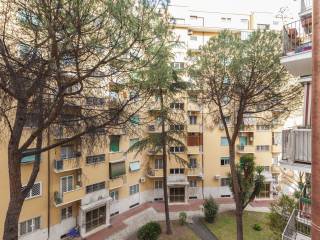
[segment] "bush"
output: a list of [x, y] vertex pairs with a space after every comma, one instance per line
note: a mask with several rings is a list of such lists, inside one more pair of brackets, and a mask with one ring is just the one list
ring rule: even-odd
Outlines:
[[180, 212], [179, 215], [179, 221], [180, 225], [185, 225], [186, 224], [187, 216], [186, 212]]
[[256, 231], [261, 231], [262, 229], [262, 227], [258, 224], [254, 224], [252, 228]]
[[137, 234], [139, 240], [154, 240], [158, 239], [158, 238], [161, 233], [161, 227], [159, 223], [155, 222], [150, 222], [146, 224], [139, 228], [138, 232], [138, 236]]
[[218, 212], [219, 207], [218, 205], [212, 197], [211, 195], [209, 198], [205, 199], [204, 204], [203, 203], [205, 219], [208, 223], [213, 223], [215, 219]]

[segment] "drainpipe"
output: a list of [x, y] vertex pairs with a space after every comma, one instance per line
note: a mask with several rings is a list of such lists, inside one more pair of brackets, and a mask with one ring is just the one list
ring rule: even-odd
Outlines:
[[[47, 179], [47, 197], [48, 195], [47, 204], [47, 216], [48, 234], [48, 239], [50, 239], [50, 192], [51, 178], [50, 180], [51, 167], [50, 150], [48, 150], [47, 153], [47, 166], [48, 170]], [[47, 145], [51, 144], [50, 143], [50, 127], [48, 128], [47, 139]]]
[[312, 41], [312, 79], [312, 121], [312, 227], [311, 231], [313, 240], [320, 240], [320, 188], [315, 186], [318, 186], [320, 182], [320, 122], [320, 60], [320, 0], [313, 0], [313, 17], [312, 24], [313, 22]]

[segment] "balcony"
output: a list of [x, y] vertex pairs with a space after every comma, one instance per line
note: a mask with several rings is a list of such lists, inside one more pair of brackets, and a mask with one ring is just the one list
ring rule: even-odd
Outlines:
[[255, 130], [255, 129], [254, 125], [248, 125], [244, 124], [246, 125], [242, 125], [239, 130], [241, 132], [254, 132]]
[[202, 151], [201, 146], [188, 146], [187, 149], [187, 153], [190, 155], [197, 155], [202, 153]]
[[201, 110], [200, 105], [196, 102], [190, 101], [188, 104], [188, 111], [195, 112], [199, 112]]
[[189, 183], [187, 179], [187, 176], [183, 174], [171, 174], [169, 175], [168, 176], [167, 180], [168, 184], [168, 186], [171, 185], [169, 186], [180, 185], [188, 185]]
[[163, 169], [153, 169], [149, 168], [147, 171], [147, 177], [152, 178], [159, 178], [163, 177]]
[[237, 153], [241, 154], [254, 153], [255, 153], [255, 149], [254, 145], [237, 145]]
[[202, 132], [202, 125], [200, 124], [188, 124], [187, 129], [188, 132]]
[[125, 175], [122, 176], [116, 178], [110, 179], [109, 179], [107, 183], [108, 183], [107, 185], [109, 190], [110, 190], [122, 187], [125, 183], [126, 185], [127, 179]]
[[59, 207], [73, 202], [81, 200], [81, 199], [85, 194], [84, 188], [78, 185], [72, 190], [67, 192], [62, 192], [58, 191], [54, 192], [54, 203], [56, 207]]
[[187, 174], [190, 177], [194, 176], [197, 177], [201, 177], [202, 179], [203, 175], [203, 171], [201, 167], [197, 166], [189, 168], [188, 167]]
[[296, 208], [292, 213], [289, 219], [284, 231], [282, 235], [282, 240], [311, 240], [311, 229], [310, 224], [311, 224], [310, 220], [304, 219], [299, 217], [300, 213]]
[[64, 159], [54, 160], [54, 169], [55, 173], [59, 173], [69, 171], [75, 170], [80, 168], [80, 158], [78, 157], [71, 157], [73, 158], [68, 158]]
[[287, 69], [290, 73], [296, 76], [306, 76], [312, 74], [312, 55], [311, 51], [312, 47], [312, 20], [311, 16], [306, 16], [297, 21], [288, 24], [284, 26], [283, 33], [283, 39], [284, 57], [281, 58], [281, 62]]
[[301, 0], [301, 10], [299, 14], [301, 17], [312, 13], [312, 0]]
[[292, 164], [297, 163], [307, 164], [311, 164], [312, 159], [311, 156], [311, 129], [292, 129], [288, 130], [284, 130], [282, 133], [282, 162], [284, 162]]

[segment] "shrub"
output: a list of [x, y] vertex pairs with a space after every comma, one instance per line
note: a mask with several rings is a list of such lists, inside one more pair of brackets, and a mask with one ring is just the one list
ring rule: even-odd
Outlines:
[[180, 225], [185, 225], [186, 224], [187, 216], [186, 212], [180, 212], [179, 215], [179, 221]]
[[210, 223], [214, 222], [215, 219], [218, 212], [219, 207], [218, 205], [215, 201], [211, 195], [209, 198], [205, 199], [204, 204], [203, 203], [204, 210], [205, 220]]
[[259, 224], [255, 223], [257, 224], [254, 224], [252, 228], [256, 231], [261, 231], [262, 229], [262, 228]]
[[155, 222], [150, 222], [146, 224], [139, 228], [138, 232], [138, 236], [137, 234], [139, 240], [154, 240], [158, 239], [158, 238], [161, 233], [161, 227], [159, 223]]

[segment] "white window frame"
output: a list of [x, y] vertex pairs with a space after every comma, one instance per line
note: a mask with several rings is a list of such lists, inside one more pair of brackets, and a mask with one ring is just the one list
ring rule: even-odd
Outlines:
[[[42, 182], [35, 182], [34, 184], [31, 188], [29, 192], [27, 198], [26, 196], [25, 200], [29, 200], [34, 198], [41, 197], [42, 195]], [[32, 194], [33, 186], [35, 185], [38, 184], [40, 185], [40, 188], [39, 195], [32, 196]], [[22, 186], [24, 187], [27, 185]]]
[[163, 189], [163, 181], [161, 180], [155, 180], [154, 183], [154, 189], [158, 189], [156, 190], [160, 189]]
[[[73, 207], [71, 206], [67, 206], [69, 207], [61, 208], [60, 214], [61, 220], [62, 221], [73, 217]], [[65, 216], [64, 218], [62, 213], [64, 209], [66, 211]], [[71, 212], [69, 211], [71, 208]]]
[[191, 188], [196, 187], [197, 187], [197, 180], [189, 180], [189, 187], [193, 187]]
[[224, 185], [222, 184], [223, 180], [225, 184], [227, 182], [225, 182], [228, 178], [230, 182], [230, 179], [227, 177], [223, 177], [221, 178], [220, 179], [220, 186], [222, 187], [229, 186], [229, 183]]
[[112, 201], [118, 201], [119, 199], [119, 191], [117, 190], [113, 190], [109, 192], [111, 193], [109, 194], [112, 199]]
[[[154, 163], [154, 168], [157, 169], [163, 169], [163, 159], [161, 158], [155, 158]], [[162, 166], [161, 168], [159, 167]]]
[[68, 186], [68, 181], [66, 181], [67, 183], [67, 188], [66, 186], [67, 191], [64, 192], [69, 192], [73, 191], [75, 186], [73, 185], [75, 185], [74, 182], [74, 176], [72, 175], [68, 175], [66, 176], [60, 177], [60, 192], [63, 193], [64, 193], [62, 190], [62, 179], [72, 177], [72, 188], [71, 190], [67, 190], [69, 189]]
[[[32, 233], [36, 231], [41, 229], [41, 216], [38, 216], [36, 217], [22, 221], [23, 222], [19, 222], [18, 231], [19, 229], [19, 236], [24, 236]], [[26, 225], [29, 221], [31, 221], [31, 228], [30, 232], [28, 229], [29, 229], [27, 225], [26, 227], [26, 232], [22, 234], [21, 233], [21, 224], [25, 223]], [[35, 219], [38, 219], [39, 217], [39, 228], [35, 228]]]
[[196, 125], [197, 123], [197, 116], [195, 115], [190, 115], [189, 118], [189, 124], [192, 125]]
[[139, 193], [140, 192], [140, 188], [139, 184], [136, 184], [129, 186], [129, 195], [131, 196]]

